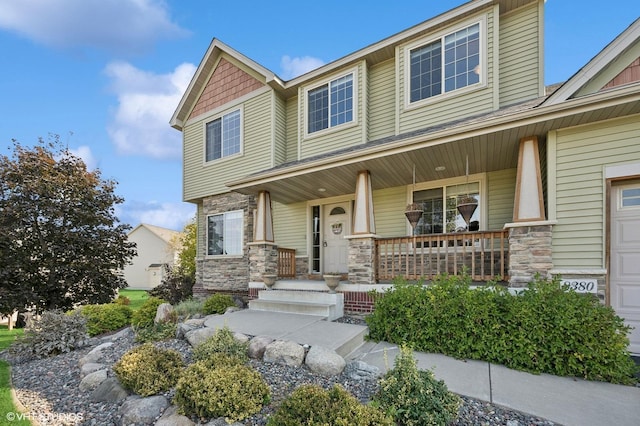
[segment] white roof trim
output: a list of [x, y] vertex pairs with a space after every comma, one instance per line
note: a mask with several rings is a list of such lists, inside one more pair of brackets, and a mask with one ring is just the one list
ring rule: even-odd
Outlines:
[[567, 81], [543, 102], [543, 105], [553, 105], [564, 101], [570, 98], [609, 64], [619, 56], [626, 49], [640, 37], [640, 18], [638, 18], [625, 30]]

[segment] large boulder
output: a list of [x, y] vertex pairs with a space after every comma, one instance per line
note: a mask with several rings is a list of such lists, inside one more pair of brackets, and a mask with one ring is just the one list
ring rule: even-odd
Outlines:
[[103, 350], [113, 345], [113, 342], [107, 342], [100, 344], [92, 349], [89, 353], [80, 359], [79, 363], [80, 367], [84, 366], [85, 364], [94, 363], [98, 363], [102, 360], [103, 356]]
[[172, 305], [168, 303], [163, 303], [158, 306], [154, 320], [154, 324], [170, 322], [174, 315], [174, 309]]
[[185, 338], [192, 347], [194, 347], [198, 345], [207, 339], [215, 334], [217, 330], [213, 327], [205, 327], [190, 331], [185, 334]]
[[265, 336], [256, 336], [250, 340], [248, 348], [248, 353], [249, 357], [253, 359], [262, 360], [267, 346], [275, 340], [271, 337]]
[[375, 380], [381, 376], [381, 371], [378, 367], [368, 364], [363, 361], [358, 360], [349, 362], [345, 367], [344, 371], [345, 375], [351, 379], [356, 381], [367, 380]]
[[84, 377], [96, 371], [98, 371], [107, 368], [106, 364], [89, 362], [88, 363], [84, 363], [81, 367], [81, 377], [85, 378]]
[[177, 406], [171, 406], [166, 409], [159, 420], [155, 424], [155, 426], [194, 426], [195, 423], [185, 416], [177, 413]]
[[84, 392], [91, 391], [95, 389], [103, 382], [107, 379], [107, 369], [102, 369], [104, 370], [99, 370], [89, 374], [82, 379], [79, 385], [79, 389]]
[[277, 340], [267, 345], [263, 357], [263, 361], [269, 363], [276, 363], [288, 366], [299, 367], [304, 362], [305, 352], [304, 348], [300, 345], [294, 342], [290, 341]]
[[167, 398], [161, 395], [157, 395], [144, 398], [141, 398], [137, 396], [130, 397], [123, 403], [119, 410], [122, 417], [121, 421], [122, 425], [139, 424], [153, 424], [161, 415], [169, 405]]
[[114, 403], [119, 402], [128, 397], [128, 391], [122, 387], [116, 378], [111, 377], [103, 381], [90, 395], [90, 400], [96, 402], [109, 402]]
[[305, 363], [310, 370], [316, 373], [326, 376], [332, 376], [339, 375], [345, 367], [346, 363], [344, 359], [333, 350], [320, 346], [312, 346], [306, 356]]

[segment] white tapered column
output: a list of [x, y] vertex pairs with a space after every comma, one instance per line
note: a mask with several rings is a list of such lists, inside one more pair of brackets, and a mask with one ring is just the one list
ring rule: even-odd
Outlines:
[[274, 242], [273, 223], [270, 196], [269, 192], [265, 191], [261, 191], [258, 195], [257, 206], [254, 228], [254, 235], [253, 242], [266, 242], [270, 243]]
[[514, 222], [541, 221], [545, 220], [544, 204], [538, 145], [537, 137], [532, 137], [524, 138], [520, 141], [516, 188], [513, 218]]
[[352, 235], [375, 234], [375, 223], [373, 207], [373, 202], [371, 180], [371, 176], [368, 170], [364, 170], [359, 172], [357, 177], [355, 197], [354, 220]]

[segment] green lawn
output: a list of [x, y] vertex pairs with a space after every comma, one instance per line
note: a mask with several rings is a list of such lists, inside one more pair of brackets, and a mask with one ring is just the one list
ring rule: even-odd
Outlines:
[[[27, 420], [16, 420], [9, 422], [7, 415], [11, 416], [14, 413], [18, 413], [13, 403], [11, 396], [10, 380], [9, 365], [5, 362], [0, 360], [0, 425], [8, 424], [25, 426], [31, 423]], [[21, 329], [8, 330], [6, 325], [0, 325], [0, 350], [7, 348], [14, 341], [16, 337], [22, 334], [23, 330]]]
[[119, 294], [126, 297], [130, 299], [130, 306], [134, 311], [140, 308], [144, 302], [148, 299], [149, 296], [146, 290], [132, 290], [124, 289], [119, 291]]

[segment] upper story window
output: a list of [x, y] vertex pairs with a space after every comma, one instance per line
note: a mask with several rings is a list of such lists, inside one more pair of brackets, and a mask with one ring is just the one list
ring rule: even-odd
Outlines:
[[480, 36], [480, 22], [455, 32], [447, 34], [438, 39], [410, 50], [409, 55], [409, 98], [411, 103], [473, 85], [480, 82], [481, 69]]
[[353, 72], [347, 75], [312, 89], [307, 92], [307, 132], [308, 134], [354, 121], [354, 83]]
[[211, 161], [239, 153], [241, 149], [241, 110], [235, 110], [216, 119], [206, 124], [206, 161]]

